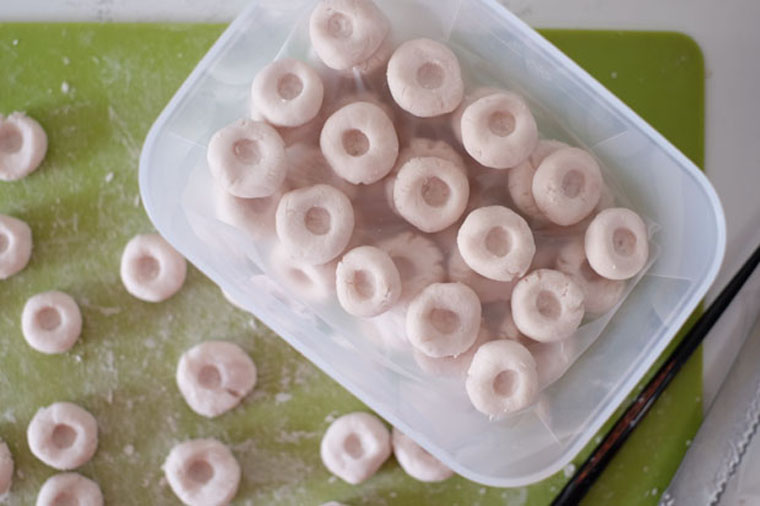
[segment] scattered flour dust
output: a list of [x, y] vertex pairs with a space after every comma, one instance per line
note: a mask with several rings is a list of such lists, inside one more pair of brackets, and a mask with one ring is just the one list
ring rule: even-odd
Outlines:
[[109, 172], [105, 177], [104, 179], [106, 183], [110, 183], [114, 178], [114, 174], [113, 172]]
[[63, 66], [64, 65], [69, 65], [70, 63], [70, 59], [66, 56], [65, 55], [62, 59]]
[[130, 444], [127, 444], [123, 449], [124, 454], [128, 456], [130, 456], [134, 454], [135, 450], [134, 446]]
[[61, 84], [61, 92], [65, 94], [67, 94], [69, 93], [71, 89], [70, 85], [67, 81], [63, 81]]
[[14, 39], [12, 42], [13, 47], [14, 46], [18, 46], [19, 42], [19, 40], [18, 39]]
[[564, 475], [567, 479], [568, 478], [572, 477], [576, 470], [576, 466], [572, 463], [569, 463], [563, 470]]
[[275, 395], [275, 400], [276, 404], [281, 404], [290, 401], [292, 398], [292, 394], [285, 392], [280, 392]]

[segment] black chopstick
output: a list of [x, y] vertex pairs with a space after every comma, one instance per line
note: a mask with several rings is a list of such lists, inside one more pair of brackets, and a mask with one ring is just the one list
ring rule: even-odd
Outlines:
[[586, 461], [579, 468], [551, 504], [557, 506], [578, 504], [652, 406], [697, 348], [751, 275], [760, 261], [760, 245], [758, 247], [721, 292], [715, 300], [701, 316], [642, 391], [619, 419]]

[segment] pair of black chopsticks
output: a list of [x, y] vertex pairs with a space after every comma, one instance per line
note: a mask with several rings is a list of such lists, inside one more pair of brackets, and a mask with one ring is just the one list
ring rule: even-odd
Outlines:
[[752, 274], [760, 261], [760, 245], [734, 276], [711, 305], [701, 316], [642, 391], [619, 419], [590, 456], [579, 468], [552, 503], [553, 506], [574, 505], [578, 504], [652, 406], [697, 348]]

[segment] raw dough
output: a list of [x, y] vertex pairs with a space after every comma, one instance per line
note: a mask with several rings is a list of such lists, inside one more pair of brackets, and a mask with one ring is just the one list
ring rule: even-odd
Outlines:
[[27, 343], [34, 349], [43, 353], [50, 354], [62, 353], [70, 349], [80, 336], [82, 325], [82, 319], [80, 310], [75, 300], [67, 294], [59, 291], [50, 291], [35, 295], [27, 300], [22, 313], [22, 332]]
[[526, 336], [540, 342], [555, 342], [569, 337], [576, 331], [584, 316], [584, 297], [582, 289], [568, 276], [561, 272], [549, 269], [538, 269], [519, 281], [514, 288], [511, 301], [512, 315], [517, 328]]
[[6, 279], [20, 271], [27, 265], [31, 256], [32, 246], [32, 233], [30, 228], [25, 222], [7, 215], [0, 215], [0, 280]]
[[234, 196], [225, 190], [219, 185], [215, 183], [214, 200], [216, 217], [221, 221], [244, 231], [253, 239], [258, 240], [268, 238], [275, 234], [275, 212], [282, 194], [279, 190], [272, 195], [266, 197], [252, 198], [242, 198]]
[[40, 489], [36, 501], [36, 506], [103, 506], [103, 497], [99, 485], [95, 482], [77, 473], [70, 472], [57, 474], [47, 479]]
[[351, 238], [355, 225], [353, 208], [347, 196], [332, 186], [321, 184], [292, 191], [285, 194], [280, 201], [276, 214], [276, 228], [278, 237], [292, 258], [315, 265], [327, 263], [337, 257], [347, 246]]
[[192, 410], [205, 417], [214, 418], [236, 407], [252, 390], [256, 384], [257, 372], [255, 364], [244, 350], [234, 343], [223, 341], [205, 341], [184, 352], [179, 361], [176, 374], [177, 385], [185, 400]]
[[286, 58], [272, 62], [266, 66], [257, 74], [252, 83], [251, 96], [252, 106], [270, 123], [277, 126], [294, 127], [303, 125], [316, 117], [320, 110], [324, 95], [324, 86], [318, 73], [306, 63], [290, 58]]
[[390, 456], [391, 452], [390, 435], [388, 429], [378, 418], [371, 414], [362, 412], [356, 412], [341, 416], [332, 422], [323, 436], [320, 447], [320, 452], [323, 463], [330, 472], [347, 482], [356, 485], [370, 478]]
[[344, 70], [365, 62], [376, 53], [387, 36], [390, 28], [388, 20], [376, 5], [370, 0], [321, 0], [312, 12], [309, 25], [309, 33], [312, 45], [323, 62], [332, 69]]
[[210, 139], [207, 152], [207, 159], [210, 172], [216, 181], [229, 193], [242, 198], [253, 198], [270, 196], [278, 190], [285, 178], [287, 167], [285, 161], [285, 143], [277, 131], [267, 123], [245, 119], [241, 119], [230, 124], [215, 133]]
[[87, 411], [75, 404], [67, 402], [57, 402], [47, 407], [41, 408], [36, 412], [27, 429], [27, 438], [31, 452], [40, 460], [51, 467], [60, 470], [68, 470], [77, 468], [88, 462], [96, 452], [98, 444], [98, 428], [95, 418]]
[[603, 183], [599, 165], [589, 153], [579, 148], [570, 147], [558, 149], [546, 157], [536, 169], [532, 183], [533, 196], [540, 211], [552, 222], [562, 226], [568, 226], [579, 222], [589, 215], [599, 202]]
[[506, 339], [499, 339], [482, 345], [475, 354], [469, 369], [465, 385], [468, 396], [477, 410], [492, 417], [499, 417], [522, 409], [533, 403], [538, 392], [538, 380], [536, 364], [530, 352], [518, 342]]
[[387, 252], [396, 266], [400, 275], [401, 283], [401, 292], [398, 303], [407, 305], [422, 289], [431, 284], [443, 281], [445, 276], [445, 271], [443, 263], [443, 254], [433, 241], [421, 235], [410, 231], [406, 231], [380, 242], [378, 246]]
[[20, 112], [15, 112], [6, 118], [0, 113], [0, 181], [14, 181], [25, 177], [37, 169], [44, 158], [47, 150], [47, 137], [45, 132], [38, 122]]
[[324, 124], [320, 137], [320, 146], [325, 157], [338, 175], [352, 184], [369, 184], [377, 182], [390, 172], [397, 158], [399, 147], [397, 134], [392, 121], [382, 108], [370, 102], [354, 102], [343, 107], [331, 115]]
[[187, 506], [225, 506], [237, 495], [241, 474], [240, 465], [227, 446], [214, 439], [195, 439], [180, 443], [172, 448], [163, 466], [165, 476], [174, 494]]
[[413, 347], [413, 355], [416, 363], [422, 370], [429, 374], [437, 376], [446, 376], [465, 377], [475, 353], [481, 345], [493, 339], [492, 335], [486, 328], [481, 326], [475, 341], [466, 351], [456, 356], [437, 357], [430, 357]]
[[405, 219], [420, 230], [429, 233], [441, 231], [456, 222], [465, 210], [469, 196], [469, 185], [466, 175], [458, 166], [447, 160], [436, 157], [418, 157], [410, 160], [398, 171], [393, 187], [393, 200], [396, 211]]
[[129, 293], [139, 299], [149, 302], [160, 302], [169, 298], [179, 291], [185, 280], [187, 267], [185, 259], [164, 239], [160, 235], [154, 233], [134, 236], [127, 244], [122, 255], [120, 271], [122, 282]]
[[550, 140], [540, 140], [531, 155], [524, 161], [507, 172], [507, 189], [514, 204], [525, 217], [532, 220], [537, 224], [544, 224], [547, 220], [537, 205], [533, 195], [533, 181], [536, 170], [545, 157], [561, 148], [568, 147], [566, 143]]
[[609, 279], [622, 280], [631, 278], [640, 272], [646, 264], [649, 254], [647, 229], [642, 219], [633, 211], [623, 208], [611, 208], [601, 211], [593, 220], [586, 231], [585, 240], [585, 249], [589, 264], [598, 274]]
[[348, 313], [356, 316], [367, 317], [376, 316], [389, 310], [397, 301], [401, 293], [401, 280], [398, 269], [388, 253], [381, 249], [373, 246], [360, 246], [346, 253], [338, 264], [336, 274], [336, 288], [338, 300], [341, 305]]
[[6, 443], [0, 439], [0, 503], [2, 498], [11, 488], [14, 470], [14, 464], [12, 456]]
[[536, 250], [532, 232], [526, 221], [512, 210], [502, 206], [495, 205], [476, 209], [471, 212], [464, 221], [458, 232], [457, 243], [461, 255], [469, 267], [483, 276], [494, 280], [508, 282], [524, 275], [530, 266]]
[[409, 476], [423, 482], [437, 482], [445, 480], [454, 475], [453, 471], [446, 466], [419, 445], [413, 440], [394, 427], [392, 430], [392, 445], [394, 454], [399, 464]]
[[430, 285], [420, 292], [410, 304], [407, 312], [406, 323], [407, 337], [412, 345], [421, 352], [431, 357], [456, 356], [468, 350], [476, 340], [481, 322], [481, 304], [476, 293], [469, 287], [461, 283], [436, 283]]
[[454, 111], [463, 99], [464, 89], [459, 63], [455, 54], [445, 45], [430, 39], [421, 38], [404, 42], [395, 50], [388, 63], [387, 74], [388, 84], [392, 97], [400, 107], [415, 116], [427, 118], [441, 115]]
[[462, 143], [467, 152], [479, 163], [487, 167], [502, 169], [512, 168], [526, 160], [536, 146], [538, 139], [538, 133], [535, 120], [528, 106], [520, 96], [510, 92], [502, 91], [478, 99], [465, 109], [461, 122]]

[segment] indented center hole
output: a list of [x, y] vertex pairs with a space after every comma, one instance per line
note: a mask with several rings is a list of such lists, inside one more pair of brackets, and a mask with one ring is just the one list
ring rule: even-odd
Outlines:
[[511, 134], [515, 129], [516, 122], [514, 117], [511, 113], [503, 111], [496, 111], [491, 114], [488, 119], [488, 128], [495, 136], [505, 137]]
[[4, 252], [8, 249], [9, 243], [8, 237], [4, 234], [0, 232], [0, 253]]
[[277, 90], [280, 97], [285, 100], [291, 100], [300, 95], [303, 90], [303, 84], [300, 78], [296, 75], [291, 73], [287, 73], [278, 80]]
[[68, 424], [57, 424], [54, 428], [51, 436], [52, 442], [58, 449], [66, 449], [72, 446], [76, 438], [76, 433]]
[[629, 256], [633, 254], [635, 250], [637, 241], [636, 237], [630, 229], [621, 227], [615, 230], [613, 234], [613, 245], [615, 253], [621, 256]]
[[371, 299], [374, 296], [375, 290], [373, 279], [370, 273], [364, 270], [358, 270], [353, 273], [352, 283], [357, 296], [363, 300]]
[[214, 468], [204, 459], [197, 459], [190, 464], [187, 472], [190, 479], [194, 482], [200, 484], [204, 484], [211, 480], [214, 475]]
[[327, 20], [327, 31], [333, 38], [344, 39], [350, 37], [353, 32], [353, 26], [351, 21], [348, 17], [341, 13], [335, 13]]
[[365, 134], [361, 131], [356, 129], [352, 129], [343, 133], [342, 142], [345, 152], [354, 157], [358, 157], [364, 155], [369, 149], [369, 140]]
[[404, 256], [393, 256], [392, 259], [397, 269], [402, 280], [407, 280], [414, 276], [415, 272], [415, 268], [413, 263], [408, 257]]
[[304, 220], [306, 228], [312, 233], [316, 235], [325, 235], [330, 231], [331, 223], [331, 218], [329, 212], [325, 209], [315, 205], [306, 212]]
[[198, 381], [201, 387], [208, 389], [218, 389], [221, 384], [221, 376], [217, 367], [213, 365], [205, 365], [200, 370], [198, 376]]
[[152, 281], [159, 275], [160, 269], [160, 265], [157, 259], [151, 256], [141, 256], [137, 261], [137, 275], [138, 279], [144, 282]]
[[493, 390], [496, 395], [503, 397], [508, 397], [513, 395], [516, 389], [518, 380], [517, 375], [513, 370], [504, 370], [495, 377], [493, 381]]
[[55, 307], [47, 306], [39, 310], [36, 314], [35, 318], [37, 327], [47, 331], [51, 331], [59, 327], [61, 323], [61, 317], [59, 312]]
[[52, 506], [79, 506], [79, 501], [75, 496], [68, 492], [64, 491], [55, 496], [51, 505]]
[[23, 143], [23, 139], [21, 133], [15, 125], [8, 123], [6, 123], [0, 126], [0, 152], [10, 153], [14, 153], [20, 150]]
[[429, 315], [429, 319], [435, 329], [444, 334], [449, 334], [457, 330], [460, 325], [460, 319], [457, 313], [448, 309], [442, 308], [434, 308]]
[[508, 254], [511, 248], [508, 232], [502, 227], [498, 226], [490, 229], [485, 238], [485, 246], [488, 252], [497, 257], [502, 257]]
[[575, 170], [571, 170], [566, 173], [562, 179], [561, 185], [563, 194], [569, 198], [573, 198], [577, 197], [583, 188], [585, 181], [585, 177], [582, 172]]
[[422, 197], [426, 204], [432, 207], [441, 207], [448, 201], [451, 192], [448, 185], [438, 177], [434, 176], [425, 180], [421, 188]]
[[349, 456], [355, 459], [359, 458], [363, 455], [364, 451], [359, 437], [354, 433], [350, 433], [346, 438], [343, 445], [346, 452]]
[[584, 260], [580, 267], [579, 271], [583, 279], [587, 281], [592, 282], [598, 281], [602, 279], [600, 275], [593, 270], [589, 263], [587, 259]]
[[442, 67], [436, 63], [428, 62], [418, 68], [417, 73], [417, 83], [423, 88], [432, 90], [438, 88], [443, 84], [444, 78], [444, 71]]
[[251, 165], [258, 163], [261, 157], [258, 142], [250, 139], [240, 139], [233, 144], [233, 151], [236, 158], [242, 163]]
[[555, 294], [547, 290], [542, 290], [538, 295], [536, 301], [536, 307], [539, 314], [545, 318], [552, 320], [559, 318], [561, 311], [560, 303]]

